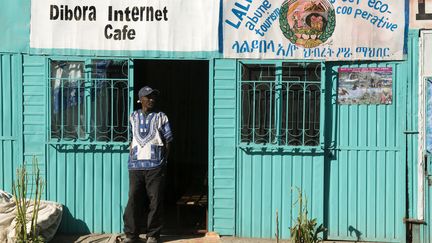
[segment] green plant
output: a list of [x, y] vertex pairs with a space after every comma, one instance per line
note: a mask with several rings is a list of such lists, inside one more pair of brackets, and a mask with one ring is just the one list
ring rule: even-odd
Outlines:
[[[17, 168], [16, 175], [16, 180], [13, 184], [13, 193], [16, 206], [16, 221], [15, 232], [16, 242], [23, 243], [35, 243], [44, 242], [44, 239], [38, 234], [37, 223], [38, 213], [40, 205], [41, 196], [43, 191], [44, 184], [40, 175], [40, 171], [37, 164], [37, 160], [34, 156], [32, 163], [32, 174], [30, 176], [24, 166]], [[27, 194], [34, 195], [33, 206], [30, 199], [27, 199]], [[29, 177], [34, 177], [33, 178], [33, 182], [29, 191]], [[27, 212], [32, 209], [31, 213]], [[27, 227], [29, 224], [30, 228]]]
[[319, 234], [326, 231], [326, 228], [322, 224], [317, 227], [317, 218], [309, 219], [308, 215], [307, 202], [307, 198], [303, 196], [302, 192], [298, 187], [297, 189], [298, 193], [298, 197], [297, 201], [292, 206], [295, 207], [297, 203], [299, 209], [298, 215], [294, 225], [290, 228], [291, 238], [291, 242], [296, 243], [313, 243], [322, 242], [322, 239]]

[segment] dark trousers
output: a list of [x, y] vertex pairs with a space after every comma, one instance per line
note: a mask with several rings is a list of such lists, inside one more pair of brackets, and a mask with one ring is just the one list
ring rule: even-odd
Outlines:
[[123, 216], [124, 224], [124, 232], [128, 238], [138, 238], [139, 234], [146, 233], [147, 237], [154, 237], [158, 238], [162, 229], [163, 199], [165, 180], [166, 166], [162, 166], [158, 168], [150, 170], [129, 170], [129, 199]]

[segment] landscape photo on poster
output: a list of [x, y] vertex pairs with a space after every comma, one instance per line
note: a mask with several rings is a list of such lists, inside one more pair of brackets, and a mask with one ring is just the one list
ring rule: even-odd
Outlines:
[[392, 67], [385, 67], [383, 68], [339, 68], [338, 71], [339, 75], [338, 88], [338, 96], [337, 100], [338, 104], [392, 104]]

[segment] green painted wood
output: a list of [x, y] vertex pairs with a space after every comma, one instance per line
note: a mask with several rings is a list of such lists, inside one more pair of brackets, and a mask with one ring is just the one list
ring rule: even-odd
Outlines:
[[[326, 200], [327, 210], [326, 222], [328, 227], [327, 239], [342, 240], [358, 240], [392, 242], [405, 242], [405, 228], [402, 220], [405, 215], [405, 146], [404, 142], [405, 120], [406, 114], [403, 109], [406, 105], [405, 94], [407, 82], [407, 62], [388, 62], [386, 63], [345, 63], [328, 65], [327, 79], [331, 81], [332, 98], [326, 101], [328, 105], [328, 122], [332, 127], [328, 129], [327, 143], [335, 147], [328, 150], [331, 155], [327, 157], [326, 166], [325, 185], [329, 186]], [[389, 105], [336, 105], [337, 89], [337, 68], [342, 67], [377, 67], [393, 67], [393, 103]]]
[[[326, 181], [323, 189], [318, 157], [287, 154], [262, 155], [239, 153], [233, 149], [236, 145], [236, 65], [235, 60], [215, 59], [214, 64], [214, 74], [212, 113], [212, 153], [212, 189], [213, 213], [209, 214], [213, 229], [222, 234], [251, 235], [255, 237], [272, 237], [275, 231], [274, 214], [277, 208], [280, 213], [280, 230], [282, 237], [289, 238], [288, 229], [292, 223], [291, 219], [295, 212], [291, 206], [295, 198], [289, 189], [299, 184], [310, 198], [311, 212], [329, 225], [329, 238], [340, 239], [355, 239], [355, 229], [361, 232], [364, 239], [383, 241], [402, 241], [404, 229], [400, 223], [403, 216], [405, 189], [403, 185], [405, 176], [404, 159], [404, 138], [399, 134], [404, 129], [416, 126], [416, 106], [405, 102], [416, 97], [416, 84], [411, 84], [403, 76], [413, 72], [403, 63], [382, 63], [394, 67], [394, 104], [387, 107], [377, 106], [337, 106], [330, 100], [326, 116], [335, 119], [325, 131], [329, 138], [328, 144], [335, 144], [334, 159], [327, 160], [324, 168]], [[24, 156], [29, 162], [35, 154], [46, 172], [47, 183], [47, 199], [61, 202], [66, 205], [65, 218], [61, 228], [62, 232], [121, 232], [121, 216], [127, 197], [127, 171], [122, 164], [125, 158], [124, 147], [111, 151], [102, 146], [78, 148], [70, 146], [65, 149], [46, 144], [46, 110], [47, 94], [45, 57], [25, 56], [22, 71], [18, 71], [21, 64], [11, 68], [19, 60], [2, 62], [2, 91], [14, 85], [4, 84], [4, 79], [16, 73], [23, 75], [22, 93], [23, 97], [23, 118]], [[414, 213], [415, 195], [412, 185], [416, 185], [414, 163], [409, 170], [411, 190], [409, 209]], [[329, 85], [334, 95], [337, 65], [329, 66], [331, 74]], [[416, 161], [415, 146], [416, 139], [412, 139], [409, 147], [413, 149], [412, 154], [408, 154], [410, 161]], [[2, 145], [2, 159], [10, 148]], [[411, 120], [410, 126], [404, 123], [406, 113]], [[2, 136], [2, 143], [6, 144], [10, 137]], [[8, 165], [3, 162], [2, 169], [4, 174]], [[13, 71], [3, 71], [5, 66]], [[328, 197], [322, 194], [329, 190]], [[1, 108], [5, 109], [5, 101]]]
[[45, 121], [47, 117], [45, 100], [47, 99], [46, 92], [46, 81], [45, 59], [44, 57], [24, 56], [23, 63], [23, 82], [22, 86], [23, 96], [23, 124], [24, 154], [24, 161], [30, 165], [34, 156], [38, 160], [41, 171], [45, 172], [45, 151], [46, 131]]
[[[209, 96], [208, 103], [209, 101], [208, 118], [208, 161], [208, 209], [207, 226], [207, 231], [214, 231], [214, 216], [213, 218], [214, 212], [214, 181], [213, 179], [215, 175], [214, 166], [214, 154], [213, 149], [214, 143], [213, 139], [214, 135], [214, 129], [213, 131], [214, 122], [213, 118], [214, 114], [214, 110], [212, 108], [214, 105], [214, 98], [213, 100], [214, 94], [214, 59], [209, 60], [209, 84], [208, 88], [209, 92]], [[223, 174], [223, 170], [218, 172]]]
[[12, 1], [2, 1], [2, 8], [0, 8], [0, 21], [2, 24], [0, 27], [0, 33], [3, 33], [0, 36], [1, 52], [20, 53], [28, 53], [29, 49], [30, 31], [30, 17], [31, 1], [25, 0], [16, 0]]
[[211, 133], [213, 134], [213, 141], [208, 144], [212, 146], [213, 153], [212, 164], [213, 176], [212, 180], [213, 188], [213, 194], [209, 197], [213, 197], [213, 214], [208, 216], [212, 218], [213, 225], [208, 227], [223, 235], [235, 235], [235, 219], [235, 202], [236, 191], [235, 189], [236, 167], [236, 152], [235, 148], [236, 128], [236, 60], [214, 59], [214, 65], [213, 102], [211, 109], [213, 114], [212, 121], [213, 125]]
[[64, 217], [60, 226], [60, 231], [66, 233], [115, 232], [122, 232], [122, 217], [126, 204], [128, 187], [127, 186], [128, 181], [126, 164], [127, 158], [124, 146], [115, 146], [108, 150], [103, 146], [80, 146], [74, 149], [74, 146], [64, 147], [56, 147], [49, 145], [48, 149], [50, 160], [50, 164], [48, 174], [48, 178], [52, 182], [48, 184], [49, 193], [48, 196], [49, 200], [57, 201], [65, 205]]
[[12, 184], [15, 177], [15, 172], [17, 167], [22, 164], [22, 130], [20, 124], [22, 123], [21, 112], [21, 108], [22, 98], [21, 94], [22, 72], [22, 59], [20, 54], [9, 54], [1, 53], [0, 56], [0, 162], [0, 189], [7, 191], [12, 193]]
[[[324, 152], [316, 147], [313, 153], [310, 148], [304, 146], [298, 151], [287, 149], [281, 151], [277, 149], [264, 151], [260, 150], [248, 151], [241, 148], [236, 141], [237, 147], [237, 184], [236, 235], [243, 237], [266, 238], [274, 238], [278, 227], [279, 236], [286, 239], [291, 237], [289, 230], [298, 214], [298, 206], [296, 202], [298, 198], [297, 188], [301, 189], [308, 202], [309, 217], [317, 218], [318, 223], [324, 223]], [[276, 210], [278, 214], [278, 226], [276, 222]], [[266, 63], [274, 63], [267, 59]], [[238, 107], [237, 118], [240, 116]], [[325, 122], [323, 117], [320, 122]]]
[[254, 154], [239, 152], [238, 164], [239, 176], [238, 188], [239, 192], [238, 222], [237, 222], [239, 230], [237, 235], [245, 237], [266, 238], [274, 238], [276, 230], [276, 210], [278, 211], [279, 223], [279, 233], [281, 238], [290, 238], [289, 229], [293, 224], [293, 221], [297, 215], [298, 210], [298, 206], [293, 206], [297, 199], [297, 193], [296, 188], [301, 188], [308, 201], [308, 209], [311, 217], [317, 218], [319, 222], [323, 223], [323, 185], [322, 181], [323, 171], [323, 160], [322, 155], [310, 156], [299, 154], [262, 154], [258, 153]]
[[39, 166], [44, 172], [46, 179], [46, 199], [58, 202], [64, 205], [64, 212], [59, 231], [65, 233], [122, 232], [122, 217], [126, 203], [128, 187], [128, 176], [125, 164], [127, 160], [127, 148], [123, 145], [117, 145], [110, 147], [103, 145], [51, 145], [47, 143], [48, 122], [47, 105], [50, 97], [46, 93], [48, 89], [47, 66], [47, 58], [42, 56], [24, 56], [23, 73], [24, 81], [23, 85], [24, 107], [23, 117], [24, 141], [24, 158], [29, 162], [34, 155], [38, 158]]

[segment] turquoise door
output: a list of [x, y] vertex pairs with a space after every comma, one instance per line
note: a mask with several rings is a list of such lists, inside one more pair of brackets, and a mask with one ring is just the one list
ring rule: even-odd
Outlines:
[[324, 78], [324, 66], [322, 62], [248, 61], [238, 61], [237, 68], [237, 135], [236, 139], [237, 155], [237, 195], [236, 234], [243, 237], [274, 238], [277, 231], [280, 238], [290, 238], [289, 230], [298, 214], [298, 206], [296, 202], [298, 198], [297, 189], [301, 189], [307, 201], [309, 216], [317, 219], [319, 224], [324, 223], [324, 163], [325, 159], [324, 146]]
[[[410, 136], [406, 134], [407, 128], [406, 120], [414, 116], [409, 109], [409, 100], [407, 100], [408, 66], [406, 62], [377, 62], [375, 63], [331, 63], [326, 66], [326, 77], [328, 92], [326, 103], [326, 117], [327, 125], [325, 135], [328, 152], [325, 163], [324, 183], [326, 188], [324, 201], [325, 219], [328, 229], [327, 238], [333, 240], [371, 241], [386, 242], [405, 242], [405, 226], [403, 222], [406, 210], [406, 143]], [[385, 67], [392, 69], [392, 100], [390, 104], [337, 104], [338, 73], [340, 67], [351, 68], [359, 68]]]

